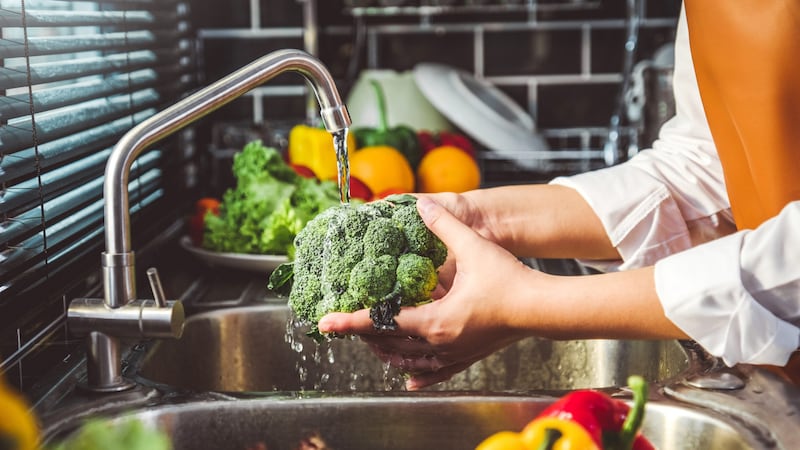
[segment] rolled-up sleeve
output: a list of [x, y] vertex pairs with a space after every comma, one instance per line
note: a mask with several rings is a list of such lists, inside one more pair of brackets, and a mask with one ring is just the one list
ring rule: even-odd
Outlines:
[[656, 291], [668, 318], [711, 353], [723, 358], [726, 364], [746, 363], [784, 365], [790, 356], [800, 345], [800, 271], [797, 266], [800, 258], [800, 200], [787, 205], [778, 216], [766, 222], [754, 230], [745, 230], [710, 242], [661, 260], [655, 264]]

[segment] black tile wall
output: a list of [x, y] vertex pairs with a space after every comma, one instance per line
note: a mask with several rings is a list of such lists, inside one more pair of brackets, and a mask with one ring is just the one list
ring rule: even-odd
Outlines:
[[385, 35], [380, 38], [378, 63], [379, 67], [401, 70], [410, 70], [419, 62], [435, 62], [448, 65], [472, 72], [474, 48], [470, 33], [449, 33], [447, 34], [395, 34]]
[[619, 87], [616, 83], [599, 83], [595, 84], [577, 84], [543, 85], [538, 88], [538, 124], [540, 128], [593, 127], [607, 125], [613, 111]]
[[199, 29], [214, 29], [221, 28], [225, 29], [236, 28], [244, 28], [249, 27], [251, 22], [250, 15], [250, 0], [227, 0], [222, 8], [218, 2], [194, 2], [192, 6], [192, 16], [195, 26]]
[[[206, 80], [211, 81], [216, 80], [272, 51], [287, 48], [303, 49], [303, 43], [302, 38], [250, 38], [244, 39], [232, 37], [213, 39], [206, 39], [203, 43], [203, 57]], [[301, 77], [289, 75], [281, 75], [270, 81], [270, 84], [293, 84], [300, 85], [304, 82]]]
[[[592, 49], [591, 58], [591, 71], [597, 73], [610, 73], [619, 72], [623, 64], [623, 54], [620, 50], [620, 43], [625, 41], [625, 31], [621, 29], [598, 29], [592, 31], [591, 36]], [[647, 59], [662, 45], [673, 42], [674, 38], [674, 27], [655, 27], [642, 29], [639, 33], [637, 53], [638, 59]]]
[[581, 73], [581, 29], [567, 29], [565, 30], [539, 30], [504, 32], [486, 32], [484, 37], [485, 43], [485, 76], [526, 75], [564, 74]]
[[262, 26], [267, 27], [303, 27], [303, 18], [302, 9], [298, 7], [297, 0], [293, 2], [281, 1], [271, 1], [261, 0], [260, 10], [260, 21]]

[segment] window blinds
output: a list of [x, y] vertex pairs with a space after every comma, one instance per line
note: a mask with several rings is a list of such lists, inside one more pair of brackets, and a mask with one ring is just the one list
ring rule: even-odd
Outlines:
[[[0, 0], [0, 197], [0, 328], [7, 318], [8, 304], [33, 284], [39, 284], [59, 271], [66, 271], [81, 253], [97, 252], [98, 270], [103, 242], [103, 209], [102, 188], [105, 163], [113, 145], [133, 126], [177, 100], [192, 85], [195, 69], [187, 6], [180, 0], [110, 0], [100, 1]], [[128, 187], [133, 218], [164, 195], [164, 150], [155, 147], [135, 161]]]

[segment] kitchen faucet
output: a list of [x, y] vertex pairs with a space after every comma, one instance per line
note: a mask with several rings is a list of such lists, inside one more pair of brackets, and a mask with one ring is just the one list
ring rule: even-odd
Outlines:
[[104, 185], [104, 206], [106, 250], [101, 256], [104, 291], [104, 299], [79, 298], [72, 301], [68, 309], [68, 324], [72, 333], [88, 335], [87, 367], [88, 373], [87, 389], [100, 392], [117, 392], [134, 386], [122, 377], [119, 338], [180, 338], [183, 329], [184, 313], [181, 301], [166, 301], [156, 269], [149, 269], [147, 273], [154, 295], [154, 300], [138, 300], [136, 293], [134, 254], [131, 244], [128, 180], [131, 167], [135, 159], [150, 145], [174, 133], [281, 73], [292, 71], [301, 74], [311, 86], [319, 103], [321, 118], [327, 130], [332, 133], [347, 129], [351, 124], [349, 114], [327, 69], [318, 59], [303, 51], [288, 49], [275, 51], [264, 56], [143, 121], [124, 135], [111, 152], [106, 166]]

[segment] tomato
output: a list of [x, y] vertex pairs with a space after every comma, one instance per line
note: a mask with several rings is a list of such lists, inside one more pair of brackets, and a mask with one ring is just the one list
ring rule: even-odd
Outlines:
[[350, 176], [350, 194], [351, 198], [361, 199], [362, 200], [367, 201], [372, 200], [373, 194], [369, 187], [362, 181], [358, 177]]
[[317, 177], [313, 170], [306, 166], [298, 164], [289, 164], [290, 167], [298, 174], [303, 177], [311, 179], [317, 179]]
[[202, 246], [204, 227], [204, 218], [207, 212], [210, 212], [215, 215], [219, 215], [220, 203], [219, 199], [208, 197], [198, 199], [195, 205], [195, 214], [189, 219], [189, 235], [193, 244], [198, 247]]

